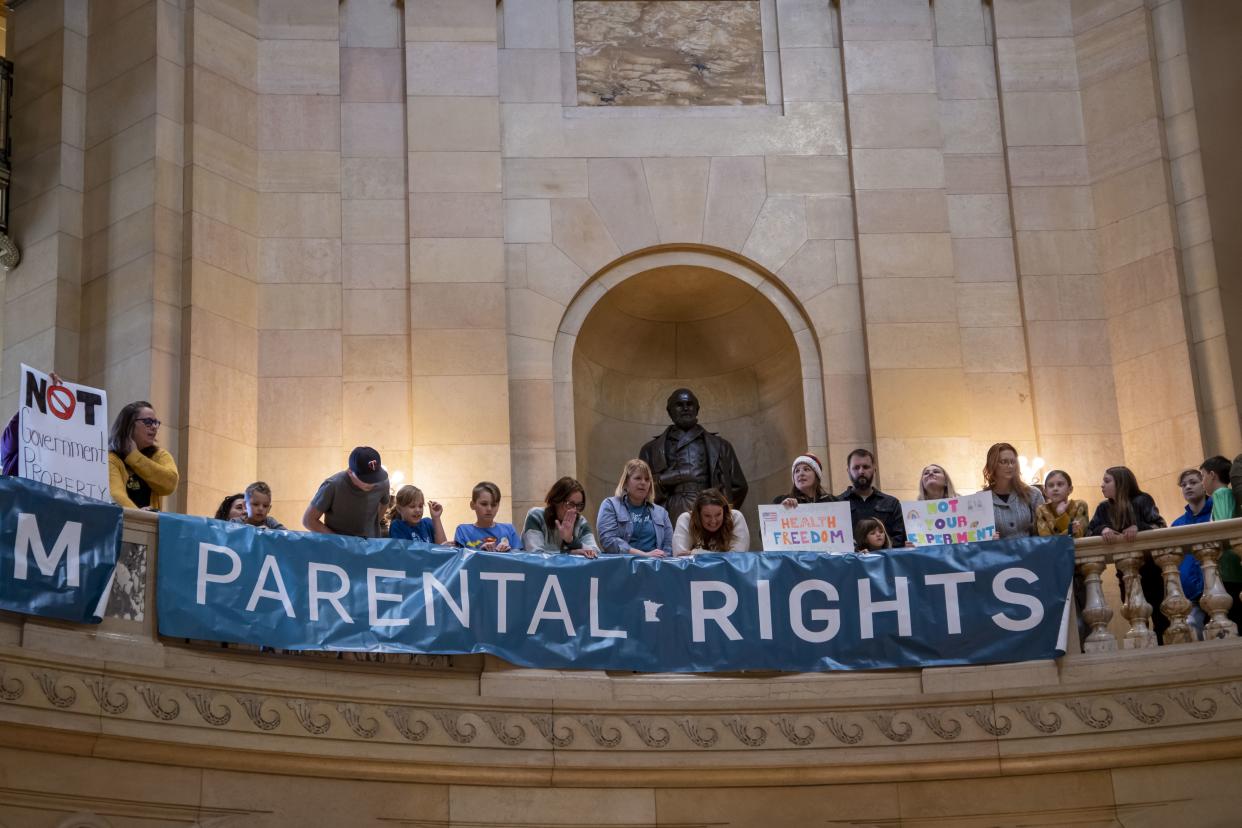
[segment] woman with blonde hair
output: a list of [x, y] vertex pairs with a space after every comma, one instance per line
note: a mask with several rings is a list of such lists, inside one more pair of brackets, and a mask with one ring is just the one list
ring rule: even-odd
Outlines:
[[925, 466], [920, 475], [918, 490], [918, 500], [936, 500], [957, 497], [957, 493], [950, 477], [944, 467], [937, 464], [930, 464]]
[[1036, 534], [1035, 511], [1046, 502], [1039, 489], [1029, 486], [1020, 477], [1017, 450], [1009, 443], [996, 443], [989, 448], [983, 472], [985, 484], [984, 491], [991, 491], [997, 535], [1002, 539], [1030, 536]]
[[699, 493], [690, 511], [682, 514], [677, 521], [672, 542], [674, 556], [692, 555], [701, 552], [735, 552], [748, 551], [750, 547], [749, 531], [742, 513], [732, 509], [723, 492], [715, 488], [703, 490]]
[[667, 510], [654, 502], [654, 486], [651, 470], [647, 463], [639, 459], [631, 459], [625, 464], [614, 496], [606, 499], [601, 504], [597, 519], [598, 540], [604, 554], [633, 554], [648, 557], [662, 558], [670, 556], [673, 529]]

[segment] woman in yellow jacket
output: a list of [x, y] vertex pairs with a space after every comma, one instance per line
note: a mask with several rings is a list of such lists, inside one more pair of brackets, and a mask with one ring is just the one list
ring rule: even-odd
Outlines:
[[112, 499], [121, 507], [159, 511], [163, 497], [171, 494], [177, 486], [179, 475], [175, 461], [169, 453], [155, 444], [160, 423], [150, 402], [136, 401], [125, 406], [116, 417], [110, 431], [109, 452], [110, 487]]

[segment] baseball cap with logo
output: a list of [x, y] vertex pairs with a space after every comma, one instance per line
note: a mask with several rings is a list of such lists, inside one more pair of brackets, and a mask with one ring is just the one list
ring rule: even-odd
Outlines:
[[368, 446], [357, 446], [351, 453], [349, 459], [349, 468], [363, 483], [374, 484], [383, 482], [388, 476], [381, 464], [381, 457], [377, 450]]

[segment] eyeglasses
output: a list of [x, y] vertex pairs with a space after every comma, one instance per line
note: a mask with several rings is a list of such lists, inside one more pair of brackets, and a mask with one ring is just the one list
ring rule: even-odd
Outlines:
[[158, 429], [162, 424], [160, 420], [152, 417], [145, 417], [143, 418], [137, 418], [135, 422], [139, 422], [150, 428]]
[[564, 505], [568, 508], [572, 508], [580, 512], [585, 508], [585, 501], [579, 500], [575, 501], [563, 501]]

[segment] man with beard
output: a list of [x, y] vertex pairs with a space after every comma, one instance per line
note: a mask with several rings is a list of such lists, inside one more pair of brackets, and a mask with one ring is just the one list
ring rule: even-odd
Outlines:
[[662, 433], [644, 445], [638, 456], [650, 466], [657, 485], [656, 502], [666, 508], [673, 524], [681, 513], [689, 511], [700, 491], [714, 487], [724, 492], [733, 509], [740, 509], [748, 490], [748, 484], [730, 443], [716, 434], [708, 432], [698, 423], [699, 401], [690, 389], [681, 388], [673, 392], [668, 399], [666, 409], [672, 424]]
[[894, 547], [907, 546], [907, 540], [900, 500], [873, 487], [877, 466], [873, 453], [866, 449], [859, 448], [852, 451], [847, 458], [847, 469], [852, 485], [840, 495], [838, 500], [850, 502], [852, 523], [856, 526], [863, 518], [876, 518], [883, 523]]

